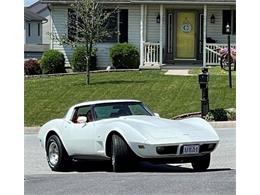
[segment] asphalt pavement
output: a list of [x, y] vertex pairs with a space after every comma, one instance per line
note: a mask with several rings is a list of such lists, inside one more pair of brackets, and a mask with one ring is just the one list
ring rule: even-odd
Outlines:
[[140, 163], [138, 170], [132, 172], [122, 173], [115, 173], [111, 172], [108, 165], [104, 163], [98, 163], [94, 162], [90, 163], [82, 162], [76, 164], [72, 171], [66, 172], [52, 172], [47, 164], [44, 150], [41, 147], [36, 134], [24, 134], [24, 141], [25, 152], [24, 159], [24, 174], [25, 194], [115, 194], [235, 194], [236, 184], [236, 164], [235, 160], [236, 142], [235, 128], [217, 129], [217, 132], [220, 137], [220, 142], [216, 150], [212, 153], [211, 164], [207, 172], [194, 172], [189, 163], [185, 164], [178, 164], [156, 165], [144, 162]]

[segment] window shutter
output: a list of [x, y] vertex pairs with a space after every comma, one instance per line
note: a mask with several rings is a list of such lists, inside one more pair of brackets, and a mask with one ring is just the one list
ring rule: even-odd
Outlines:
[[127, 42], [128, 42], [128, 10], [124, 9], [122, 10], [120, 10], [120, 24], [119, 22], [120, 26], [119, 25], [120, 32], [119, 41], [120, 43]]

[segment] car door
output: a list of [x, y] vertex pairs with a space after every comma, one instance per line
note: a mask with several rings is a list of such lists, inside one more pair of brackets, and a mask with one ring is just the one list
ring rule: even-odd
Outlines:
[[93, 121], [89, 121], [85, 123], [77, 123], [77, 117], [82, 116], [87, 116], [87, 112], [91, 111], [91, 106], [82, 106], [84, 107], [75, 108], [75, 110], [72, 118], [70, 121], [66, 121], [65, 126], [65, 128], [67, 132], [66, 141], [68, 144], [70, 155], [91, 155], [95, 154], [95, 132], [94, 123]]

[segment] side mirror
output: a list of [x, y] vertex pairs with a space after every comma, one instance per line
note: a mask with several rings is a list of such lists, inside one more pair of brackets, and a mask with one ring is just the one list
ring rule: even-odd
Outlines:
[[155, 113], [153, 114], [157, 117], [159, 117], [161, 116], [157, 113]]
[[77, 119], [77, 123], [86, 123], [87, 121], [87, 117], [83, 116], [79, 116]]

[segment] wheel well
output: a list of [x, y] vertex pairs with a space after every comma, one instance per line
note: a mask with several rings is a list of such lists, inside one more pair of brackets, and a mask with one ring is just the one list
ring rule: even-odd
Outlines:
[[54, 131], [53, 130], [49, 131], [46, 137], [45, 142], [45, 150], [47, 147], [47, 140], [48, 140], [50, 136], [54, 135], [58, 135], [57, 136], [59, 135]]
[[106, 155], [109, 157], [113, 156], [112, 155], [111, 147], [112, 141], [112, 135], [116, 134], [117, 135], [121, 137], [121, 138], [125, 140], [121, 134], [116, 131], [112, 131], [112, 133], [111, 131], [107, 137], [106, 142]]

